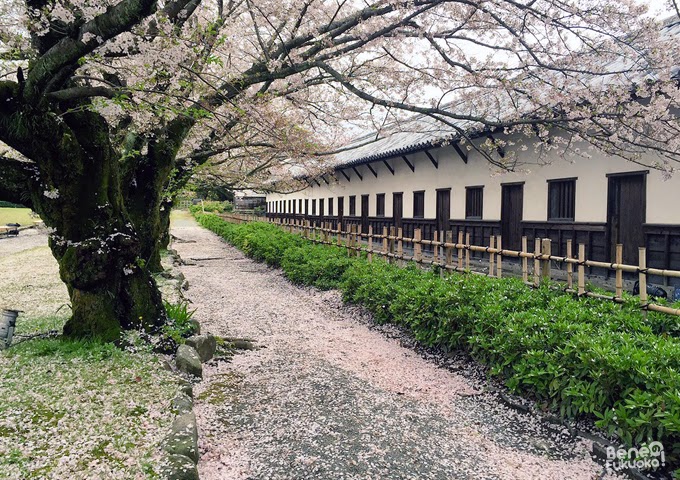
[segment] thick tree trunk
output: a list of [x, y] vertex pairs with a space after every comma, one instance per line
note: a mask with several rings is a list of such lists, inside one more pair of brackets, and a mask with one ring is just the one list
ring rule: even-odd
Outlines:
[[39, 159], [37, 173], [30, 181], [32, 206], [51, 229], [50, 246], [59, 264], [60, 276], [67, 286], [71, 301], [72, 315], [64, 327], [64, 334], [74, 337], [97, 337], [107, 341], [119, 340], [121, 330], [142, 328], [152, 330], [164, 324], [166, 317], [159, 291], [147, 267], [136, 228], [127, 211], [121, 187], [118, 155], [110, 145], [108, 128], [104, 120], [95, 113], [77, 110], [60, 117], [48, 114], [31, 116], [25, 113], [16, 120], [28, 119], [31, 125], [30, 136], [24, 140], [11, 138], [13, 146], [29, 157]]
[[132, 223], [135, 227], [140, 244], [140, 256], [150, 271], [155, 272], [162, 272], [161, 259], [161, 251], [163, 247], [160, 241], [163, 231], [161, 216], [162, 195], [169, 169], [161, 168], [159, 169], [153, 161], [147, 157], [143, 157], [137, 160], [134, 170], [125, 175], [126, 181], [125, 201]]
[[[136, 229], [140, 243], [140, 255], [151, 272], [162, 272], [161, 259], [161, 251], [168, 247], [169, 237], [170, 214], [174, 197], [173, 191], [170, 185], [175, 167], [176, 156], [179, 148], [194, 123], [192, 118], [180, 116], [153, 134], [153, 140], [148, 143], [146, 153], [128, 157], [124, 163], [123, 170], [124, 199], [127, 210]], [[127, 141], [141, 145], [143, 139], [135, 138]]]

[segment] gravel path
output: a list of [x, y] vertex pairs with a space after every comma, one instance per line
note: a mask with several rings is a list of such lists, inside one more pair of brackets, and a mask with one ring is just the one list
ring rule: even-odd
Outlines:
[[223, 336], [255, 339], [263, 348], [236, 355], [231, 362], [217, 361], [205, 367], [205, 379], [195, 390], [202, 456], [199, 466], [202, 479], [269, 479], [335, 479], [358, 480], [381, 479], [586, 479], [617, 478], [604, 474], [602, 467], [590, 459], [588, 442], [573, 440], [565, 429], [551, 427], [531, 416], [506, 407], [472, 380], [440, 368], [373, 327], [362, 309], [343, 305], [338, 292], [325, 292], [293, 286], [278, 271], [252, 261], [208, 231], [185, 219], [173, 227], [174, 247], [189, 264], [181, 268], [190, 284], [188, 295], [205, 330]]

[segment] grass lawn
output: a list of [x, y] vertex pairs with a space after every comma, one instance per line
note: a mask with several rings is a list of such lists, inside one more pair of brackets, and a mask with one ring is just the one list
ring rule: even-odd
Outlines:
[[31, 210], [27, 208], [10, 208], [0, 207], [0, 225], [4, 225], [8, 223], [18, 223], [23, 226], [26, 225], [33, 225], [35, 220], [39, 220], [39, 217], [32, 218], [30, 215]]
[[[16, 338], [9, 350], [0, 351], [0, 478], [16, 480], [39, 479], [114, 479], [159, 478], [160, 443], [169, 431], [173, 416], [168, 406], [178, 387], [178, 378], [161, 367], [159, 358], [142, 345], [137, 349], [122, 350], [110, 344], [68, 340], [60, 337], [35, 339]], [[12, 275], [0, 275], [0, 307], [11, 306], [24, 310], [17, 322], [17, 335], [25, 335], [61, 329], [69, 313], [67, 290], [58, 277], [58, 266], [46, 244], [46, 236], [0, 240], [0, 270]], [[20, 250], [22, 243], [30, 242], [24, 250]]]

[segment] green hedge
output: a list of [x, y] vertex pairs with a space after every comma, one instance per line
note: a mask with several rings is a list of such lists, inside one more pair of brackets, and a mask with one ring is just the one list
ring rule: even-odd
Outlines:
[[0, 200], [0, 208], [27, 208], [22, 205], [6, 201], [4, 201]]
[[233, 204], [228, 201], [203, 201], [203, 204], [197, 204], [189, 206], [189, 211], [193, 214], [198, 214], [203, 212], [210, 213], [229, 213], [233, 211]]
[[547, 286], [534, 290], [517, 279], [498, 279], [475, 275], [453, 274], [441, 278], [438, 274], [411, 266], [401, 268], [380, 260], [369, 263], [363, 258], [348, 258], [346, 250], [314, 244], [267, 223], [231, 224], [211, 215], [196, 215], [199, 222], [253, 258], [281, 268], [293, 282], [325, 289], [338, 288], [346, 301], [361, 304], [371, 311], [377, 321], [407, 326], [422, 343], [453, 348], [463, 348], [491, 368], [492, 373], [503, 376], [511, 389], [531, 394], [540, 404], [565, 416], [592, 415], [600, 428], [619, 435], [628, 445], [638, 445], [644, 441], [661, 440], [668, 455], [676, 464], [680, 450], [680, 341], [676, 336], [680, 330], [677, 318], [650, 312], [646, 318], [637, 306], [637, 299], [628, 296], [623, 305], [596, 299], [574, 297]]

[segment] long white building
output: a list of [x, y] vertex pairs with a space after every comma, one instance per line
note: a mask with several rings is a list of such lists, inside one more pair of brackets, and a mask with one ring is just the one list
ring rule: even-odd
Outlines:
[[576, 156], [567, 160], [554, 153], [555, 160], [546, 164], [531, 148], [516, 153], [522, 164], [517, 172], [499, 172], [480, 153], [449, 145], [434, 148], [423, 139], [432, 135], [428, 133], [395, 134], [345, 153], [338, 163], [333, 174], [309, 180], [310, 187], [296, 193], [267, 195], [268, 216], [276, 218], [301, 219], [344, 225], [359, 224], [365, 233], [371, 224], [375, 232], [381, 232], [383, 226], [403, 227], [405, 236], [412, 236], [414, 228], [421, 228], [424, 238], [431, 238], [434, 231], [470, 232], [473, 244], [486, 245], [490, 235], [502, 235], [504, 249], [520, 249], [521, 236], [527, 236], [531, 246], [536, 237], [553, 239], [553, 254], [566, 254], [566, 240], [586, 244], [588, 259], [611, 261], [616, 243], [624, 244], [624, 261], [636, 265], [639, 246], [647, 246], [649, 267], [680, 269], [680, 177], [663, 178], [662, 172], [596, 151], [589, 151], [590, 158]]

